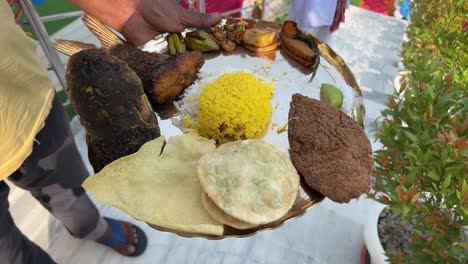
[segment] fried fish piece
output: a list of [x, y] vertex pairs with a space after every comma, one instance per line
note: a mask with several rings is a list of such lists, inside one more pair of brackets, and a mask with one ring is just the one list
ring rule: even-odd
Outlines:
[[144, 90], [155, 108], [160, 104], [168, 103], [173, 101], [188, 87], [194, 82], [199, 71], [204, 63], [204, 58], [200, 52], [188, 52], [169, 56], [146, 52], [140, 50], [128, 44], [122, 44], [114, 47], [109, 50], [110, 54], [126, 62], [142, 80]]
[[300, 60], [301, 64], [302, 62], [303, 61], [308, 62], [312, 65], [313, 60], [317, 54], [304, 42], [298, 39], [284, 38], [286, 37], [281, 36], [280, 38], [283, 48], [287, 50], [294, 58]]
[[144, 89], [155, 109], [158, 104], [168, 103], [173, 101], [188, 87], [194, 82], [200, 69], [204, 64], [204, 60], [203, 55], [199, 52], [188, 52], [171, 56], [155, 53], [145, 52], [129, 44], [120, 38], [102, 23], [95, 18], [87, 14], [83, 18], [83, 22], [100, 41], [103, 47], [102, 48], [106, 50], [111, 54], [126, 62], [142, 80]]
[[88, 147], [88, 157], [96, 173], [109, 163], [121, 157], [134, 153], [146, 142], [160, 136], [160, 131], [157, 119], [144, 93], [141, 81], [132, 69], [128, 67], [126, 63], [100, 49], [91, 49], [81, 51], [70, 57], [66, 70], [67, 87], [71, 103], [79, 116], [80, 120], [86, 131], [86, 140]]
[[373, 167], [371, 144], [364, 131], [358, 124], [344, 113], [337, 109], [332, 107], [325, 103], [299, 94], [294, 94], [290, 106], [288, 128], [288, 135], [290, 146], [290, 157], [299, 174], [303, 177], [308, 186], [334, 201], [340, 203], [346, 203], [364, 193], [368, 192], [370, 188], [370, 177]]
[[290, 21], [284, 21], [280, 34], [280, 40], [282, 48], [285, 52], [293, 58], [306, 66], [310, 66], [314, 64], [314, 60], [318, 55], [307, 43], [300, 39], [298, 39], [302, 33], [298, 28], [296, 22]]

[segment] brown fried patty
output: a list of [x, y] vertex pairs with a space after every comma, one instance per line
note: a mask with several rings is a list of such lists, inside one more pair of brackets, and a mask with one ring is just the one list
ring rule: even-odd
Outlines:
[[369, 191], [370, 187], [370, 176], [373, 167], [372, 152], [370, 142], [362, 128], [343, 112], [317, 100], [298, 94], [294, 94], [290, 105], [288, 129], [288, 135], [290, 146], [290, 155], [294, 165], [309, 187], [318, 191], [335, 202], [345, 203]]

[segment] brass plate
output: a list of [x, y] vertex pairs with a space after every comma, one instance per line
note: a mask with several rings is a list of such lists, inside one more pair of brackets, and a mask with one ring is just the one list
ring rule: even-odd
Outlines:
[[153, 228], [160, 231], [175, 233], [176, 234], [183, 237], [200, 237], [212, 240], [217, 240], [225, 238], [234, 237], [240, 238], [244, 237], [248, 237], [254, 235], [258, 232], [266, 230], [276, 229], [284, 224], [288, 221], [301, 216], [305, 214], [308, 209], [324, 200], [324, 197], [319, 193], [311, 189], [306, 186], [301, 181], [301, 187], [295, 203], [290, 211], [284, 216], [280, 219], [265, 225], [263, 225], [250, 229], [246, 229], [242, 230], [238, 229], [225, 225], [224, 228], [224, 232], [222, 236], [192, 233], [176, 230], [170, 229], [156, 225], [148, 224]]
[[[218, 73], [225, 68], [246, 69], [254, 72], [258, 75], [264, 76], [276, 82], [275, 96], [272, 100], [273, 110], [272, 122], [277, 124], [276, 129], [269, 129], [264, 139], [274, 144], [288, 154], [289, 145], [286, 132], [278, 134], [275, 130], [287, 123], [287, 117], [289, 110], [289, 104], [292, 93], [300, 93], [307, 96], [318, 99], [319, 97], [321, 83], [345, 82], [353, 88], [354, 94], [352, 109], [348, 114], [362, 125], [365, 109], [363, 104], [361, 91], [352, 73], [341, 57], [337, 54], [326, 44], [321, 42], [311, 34], [306, 36], [315, 41], [321, 53], [321, 64], [313, 81], [309, 82], [311, 70], [297, 62], [279, 49], [271, 53], [255, 54], [239, 46], [234, 53], [216, 52], [204, 53], [206, 61], [201, 71], [209, 73]], [[231, 237], [249, 237], [260, 231], [278, 228], [286, 222], [302, 215], [315, 205], [323, 201], [324, 197], [301, 182], [301, 187], [297, 199], [291, 210], [282, 218], [274, 222], [251, 229], [239, 230], [225, 225], [223, 236], [217, 236], [184, 232], [150, 224], [156, 230], [174, 233], [184, 237], [201, 237], [209, 239], [221, 239]], [[160, 36], [141, 47], [144, 51], [167, 52], [167, 45], [164, 34]], [[183, 133], [172, 124], [170, 119], [163, 119], [159, 118], [161, 133], [168, 137]], [[273, 22], [257, 21], [257, 27], [270, 29], [279, 32], [282, 25]], [[167, 113], [175, 112], [170, 106], [163, 109]]]

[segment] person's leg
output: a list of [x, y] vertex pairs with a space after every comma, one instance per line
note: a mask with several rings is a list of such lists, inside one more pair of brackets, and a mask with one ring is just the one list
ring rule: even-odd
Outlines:
[[9, 206], [8, 199], [9, 187], [4, 181], [0, 181], [0, 257], [1, 263], [18, 264], [28, 263], [29, 264], [44, 264], [55, 263], [48, 254], [22, 234], [20, 230], [16, 226], [9, 212]]
[[89, 174], [83, 162], [75, 145], [68, 123], [68, 119], [58, 97], [56, 95], [50, 113], [45, 122], [44, 128], [37, 134], [32, 153], [24, 162], [20, 169], [11, 175], [8, 179], [20, 188], [30, 191], [35, 198], [60, 221], [61, 221], [73, 236], [83, 238], [95, 231], [95, 240], [104, 233], [106, 226], [99, 221], [100, 217], [98, 210], [81, 188], [81, 184]]
[[[84, 239], [97, 240], [108, 237], [112, 233], [112, 229], [105, 219], [101, 217], [97, 209], [85, 192], [81, 185], [89, 174], [76, 147], [69, 125], [69, 121], [65, 111], [57, 95], [54, 99], [52, 108], [45, 122], [44, 128], [37, 134], [32, 153], [18, 170], [8, 178], [11, 182], [23, 189], [30, 191], [33, 196], [62, 223], [73, 236]], [[124, 235], [130, 243], [112, 247], [122, 253], [127, 254], [134, 250], [133, 244], [137, 243], [135, 230], [130, 223], [121, 222]]]

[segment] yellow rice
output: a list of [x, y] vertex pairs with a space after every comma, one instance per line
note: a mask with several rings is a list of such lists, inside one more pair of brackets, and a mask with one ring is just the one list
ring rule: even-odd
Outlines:
[[274, 88], [272, 83], [268, 83], [250, 73], [240, 71], [238, 72], [223, 74], [214, 81], [206, 85], [202, 90], [199, 100], [199, 116], [197, 129], [200, 135], [206, 137], [214, 139], [221, 144], [234, 140], [258, 138], [264, 135], [272, 114], [271, 100], [273, 95]]

